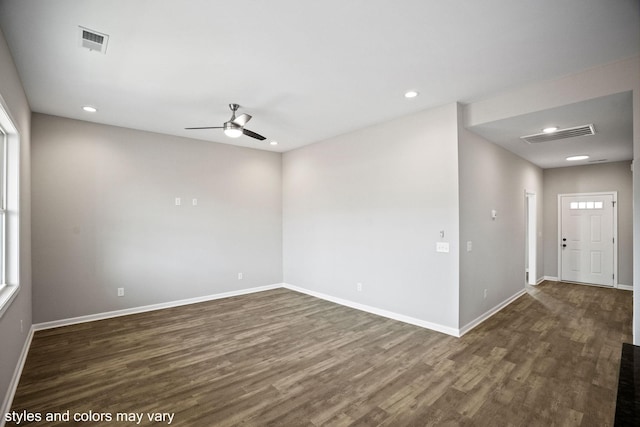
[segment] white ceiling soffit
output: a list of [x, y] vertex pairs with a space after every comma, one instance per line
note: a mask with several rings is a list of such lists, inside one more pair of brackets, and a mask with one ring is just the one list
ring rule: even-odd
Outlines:
[[[468, 129], [495, 143], [542, 168], [550, 168], [571, 166], [592, 163], [624, 161], [633, 159], [633, 129], [632, 92], [622, 92], [560, 107], [473, 126]], [[521, 135], [526, 132], [532, 137], [544, 135], [550, 137], [544, 142], [524, 143]], [[559, 139], [553, 134], [540, 133], [545, 127], [558, 126], [566, 138]], [[566, 156], [589, 155], [589, 159], [577, 162], [566, 162]], [[592, 128], [595, 132], [589, 136], [576, 136], [591, 132]], [[591, 123], [585, 126], [584, 122]]]
[[[19, 72], [32, 111], [172, 135], [275, 151], [284, 151], [431, 108], [455, 102], [469, 103], [518, 87], [575, 73], [596, 66], [640, 54], [640, 3], [636, 0], [450, 0], [346, 0], [269, 0], [165, 0], [143, 1], [121, 0], [0, 0], [0, 24]], [[241, 104], [240, 113], [252, 114], [251, 128], [268, 138], [263, 142], [244, 136], [232, 140], [216, 129], [187, 131], [184, 127], [219, 126], [228, 119], [229, 103]], [[106, 56], [77, 46], [78, 26], [109, 36]], [[99, 111], [91, 115], [80, 110], [82, 105], [94, 105]], [[415, 89], [421, 96], [407, 100], [402, 94]], [[522, 128], [517, 136], [531, 134]], [[279, 145], [268, 145], [274, 139]]]

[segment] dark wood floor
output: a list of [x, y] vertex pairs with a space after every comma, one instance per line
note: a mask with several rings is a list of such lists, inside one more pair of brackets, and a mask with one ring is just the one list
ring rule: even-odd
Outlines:
[[[12, 408], [15, 412], [62, 413], [117, 413], [175, 413], [171, 426], [224, 426], [233, 425], [333, 426], [416, 425], [459, 426], [610, 426], [614, 417], [617, 379], [622, 343], [631, 341], [632, 292], [558, 283], [543, 283], [460, 339], [340, 306], [284, 289], [37, 332], [34, 338]], [[19, 425], [136, 425], [133, 423], [28, 423]], [[152, 425], [145, 419], [138, 425]]]

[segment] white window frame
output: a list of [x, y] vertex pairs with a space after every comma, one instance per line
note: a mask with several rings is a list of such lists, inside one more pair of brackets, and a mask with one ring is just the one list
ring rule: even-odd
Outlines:
[[6, 275], [7, 246], [6, 242], [7, 222], [7, 157], [8, 152], [7, 148], [8, 142], [8, 136], [0, 125], [0, 150], [2, 154], [0, 158], [0, 291], [7, 284]]
[[4, 164], [0, 166], [0, 173], [4, 174], [0, 191], [0, 225], [2, 233], [0, 237], [0, 244], [2, 248], [0, 255], [0, 318], [4, 315], [20, 291], [19, 269], [19, 199], [20, 136], [14, 123], [9, 114], [4, 100], [0, 96], [0, 138], [2, 138], [2, 148], [4, 152], [3, 160]]

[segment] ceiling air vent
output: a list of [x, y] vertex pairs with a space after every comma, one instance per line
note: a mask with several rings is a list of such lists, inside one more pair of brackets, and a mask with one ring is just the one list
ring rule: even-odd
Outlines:
[[79, 27], [80, 42], [80, 46], [88, 49], [92, 51], [97, 51], [102, 53], [106, 53], [107, 44], [109, 37], [108, 35], [91, 30], [83, 27]]
[[593, 135], [595, 134], [595, 130], [593, 124], [592, 124], [563, 129], [562, 129], [549, 133], [542, 133], [519, 137], [524, 141], [531, 144], [552, 141], [580, 136]]

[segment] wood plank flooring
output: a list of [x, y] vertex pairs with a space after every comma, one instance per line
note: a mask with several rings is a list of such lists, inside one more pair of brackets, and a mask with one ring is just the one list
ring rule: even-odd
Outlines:
[[172, 413], [171, 426], [323, 426], [611, 426], [614, 418], [617, 381], [622, 342], [631, 342], [632, 292], [545, 281], [460, 339], [330, 303], [285, 289], [280, 289], [181, 307], [36, 332], [11, 410], [17, 412], [46, 413], [111, 414], [112, 422], [24, 422], [18, 425], [168, 425], [168, 421], [115, 422], [116, 413]]

